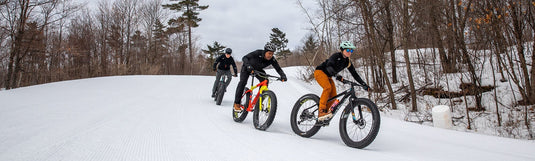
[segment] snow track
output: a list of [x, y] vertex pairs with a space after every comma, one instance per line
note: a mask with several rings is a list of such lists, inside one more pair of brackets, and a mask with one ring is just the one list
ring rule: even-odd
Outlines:
[[327, 127], [323, 128], [312, 138], [302, 138], [294, 134], [290, 127], [289, 116], [294, 103], [302, 94], [322, 92], [316, 87], [302, 82], [290, 74], [289, 82], [272, 82], [268, 88], [276, 93], [279, 103], [275, 121], [267, 131], [256, 130], [252, 124], [252, 112], [243, 123], [235, 123], [231, 117], [231, 108], [238, 78], [233, 78], [221, 106], [217, 106], [209, 96], [214, 78], [203, 76], [140, 76], [106, 77], [53, 83], [5, 91], [0, 91], [0, 161], [17, 161], [38, 160], [42, 161], [101, 160], [157, 160], [161, 161], [182, 160], [256, 160], [264, 161], [281, 160], [468, 160], [534, 160], [535, 143], [531, 141], [508, 139], [439, 129], [383, 118], [379, 136], [370, 146], [363, 150], [346, 147], [339, 137], [337, 120]]

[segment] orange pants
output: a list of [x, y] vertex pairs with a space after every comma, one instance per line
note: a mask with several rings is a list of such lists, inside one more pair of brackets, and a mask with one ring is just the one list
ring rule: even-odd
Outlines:
[[329, 77], [321, 70], [315, 70], [314, 75], [315, 78], [318, 83], [323, 89], [320, 99], [319, 104], [319, 117], [323, 116], [323, 115], [327, 114], [328, 107], [332, 105], [334, 101], [327, 102], [329, 98], [330, 98], [337, 95], [336, 88], [333, 80]]

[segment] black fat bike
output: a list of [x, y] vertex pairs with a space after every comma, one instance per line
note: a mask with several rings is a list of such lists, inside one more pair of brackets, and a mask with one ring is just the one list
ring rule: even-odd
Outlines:
[[225, 82], [229, 81], [228, 75], [227, 74], [223, 74], [220, 79], [218, 85], [217, 84], [216, 89], [217, 87], [214, 99], [216, 101], [216, 105], [221, 105], [221, 103], [223, 99], [224, 94], [226, 91], [227, 86], [226, 85], [227, 83]]
[[321, 127], [327, 126], [344, 103], [344, 102], [349, 101], [343, 110], [340, 117], [339, 128], [339, 132], [342, 139], [345, 144], [350, 147], [362, 149], [371, 144], [376, 137], [378, 133], [380, 125], [380, 113], [375, 103], [366, 98], [358, 98], [355, 94], [355, 86], [363, 86], [357, 83], [345, 80], [338, 80], [346, 84], [352, 85], [349, 89], [327, 100], [330, 101], [342, 96], [342, 98], [339, 103], [333, 106], [331, 110], [333, 115], [330, 119], [319, 122], [318, 117], [319, 97], [314, 94], [307, 94], [298, 99], [293, 108], [290, 120], [292, 129], [297, 135], [308, 138], [314, 135], [319, 131]]

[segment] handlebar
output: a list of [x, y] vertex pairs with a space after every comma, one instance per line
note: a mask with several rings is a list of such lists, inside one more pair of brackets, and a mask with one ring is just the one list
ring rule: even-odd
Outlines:
[[352, 86], [358, 86], [364, 88], [365, 86], [359, 83], [358, 83], [344, 79], [339, 79], [337, 78], [335, 79], [343, 83], [344, 84], [348, 84]]
[[272, 78], [276, 78], [277, 81], [282, 81], [282, 78], [277, 76], [270, 75], [264, 72], [256, 70], [254, 70], [249, 74], [252, 75], [257, 75], [259, 76], [267, 79]]

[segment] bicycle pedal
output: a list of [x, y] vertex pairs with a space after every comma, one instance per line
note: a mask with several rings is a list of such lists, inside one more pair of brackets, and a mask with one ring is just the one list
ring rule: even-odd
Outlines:
[[320, 126], [324, 127], [329, 125], [330, 123], [330, 121], [320, 121], [316, 122], [317, 123], [313, 126]]

